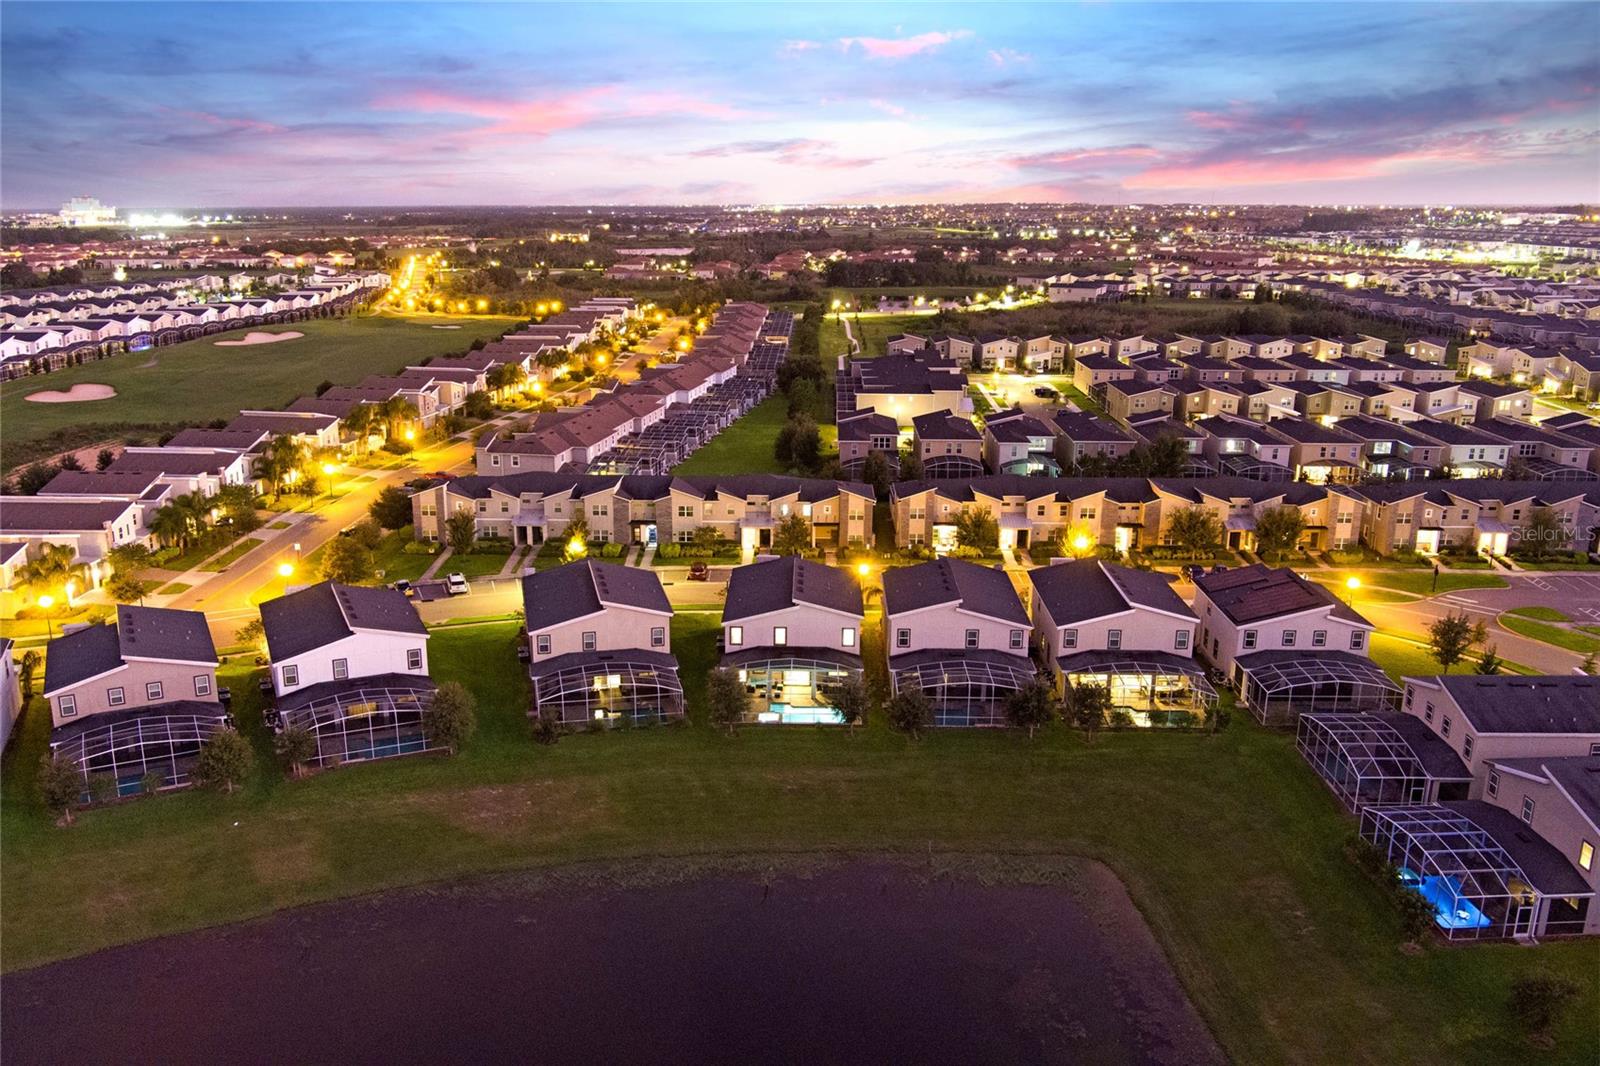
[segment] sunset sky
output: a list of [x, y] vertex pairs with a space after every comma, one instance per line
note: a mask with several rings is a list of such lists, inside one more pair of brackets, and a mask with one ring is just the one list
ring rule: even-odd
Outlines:
[[1569, 202], [1600, 199], [1600, 4], [1079, 5], [1041, 6], [709, 5], [705, 6], [5, 4], [0, 22], [0, 200], [6, 208], [51, 206], [79, 192], [125, 208], [254, 205], [1026, 201], [1392, 203]]

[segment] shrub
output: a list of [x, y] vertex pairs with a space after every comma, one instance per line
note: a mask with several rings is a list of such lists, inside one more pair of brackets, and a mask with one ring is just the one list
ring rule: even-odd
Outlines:
[[439, 686], [430, 699], [424, 712], [423, 726], [430, 743], [444, 747], [453, 754], [472, 736], [476, 728], [476, 709], [474, 696], [458, 682], [448, 682]]
[[73, 823], [73, 807], [81, 801], [83, 786], [82, 776], [76, 763], [68, 759], [56, 760], [47, 753], [42, 758], [36, 781], [36, 785], [41, 803], [56, 817], [58, 824], [69, 825]]
[[616, 558], [622, 556], [624, 552], [624, 547], [621, 543], [615, 542], [607, 542], [601, 548], [599, 554], [604, 558]]
[[659, 546], [656, 553], [663, 559], [675, 559], [680, 557], [682, 553], [682, 547], [676, 543], [666, 543]]
[[118, 793], [117, 780], [113, 774], [102, 772], [91, 774], [88, 780], [88, 789], [92, 802], [96, 804], [107, 803], [117, 798]]
[[247, 741], [232, 729], [224, 729], [215, 734], [201, 749], [192, 773], [193, 781], [202, 786], [220, 789], [229, 795], [245, 781], [253, 769], [253, 754]]
[[1535, 973], [1522, 976], [1513, 981], [1509, 1002], [1512, 1015], [1534, 1035], [1547, 1037], [1561, 1014], [1580, 991], [1577, 985], [1564, 976]]

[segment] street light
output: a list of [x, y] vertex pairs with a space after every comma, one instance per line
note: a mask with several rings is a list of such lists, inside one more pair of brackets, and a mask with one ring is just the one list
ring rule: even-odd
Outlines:
[[864, 580], [871, 576], [871, 566], [868, 562], [862, 561], [857, 566], [857, 572], [860, 578]]
[[1088, 550], [1091, 544], [1090, 539], [1087, 535], [1083, 533], [1076, 534], [1072, 541], [1072, 547], [1075, 553], [1082, 554]]
[[53, 619], [49, 612], [54, 605], [55, 601], [53, 596], [46, 594], [38, 597], [38, 604], [42, 610], [46, 611], [47, 625], [47, 630], [50, 641], [54, 639], [53, 634]]
[[293, 575], [295, 570], [294, 564], [289, 562], [283, 562], [277, 567], [278, 574], [282, 577], [287, 579]]
[[1349, 576], [1344, 583], [1348, 593], [1346, 602], [1353, 606], [1353, 600], [1355, 592], [1361, 587], [1361, 580], [1356, 576]]

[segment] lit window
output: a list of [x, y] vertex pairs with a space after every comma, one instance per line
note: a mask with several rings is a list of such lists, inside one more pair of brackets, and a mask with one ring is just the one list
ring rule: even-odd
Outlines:
[[727, 644], [730, 646], [739, 646], [743, 644], [743, 626], [729, 626], [727, 633]]
[[787, 644], [787, 627], [781, 626], [776, 626], [773, 628], [772, 643], [776, 646], [783, 646]]
[[841, 646], [847, 648], [856, 646], [856, 629], [853, 627], [843, 627], [841, 631]]
[[107, 692], [107, 701], [109, 706], [116, 707], [121, 706], [125, 704], [125, 694], [124, 687], [115, 687], [109, 688]]
[[1587, 872], [1591, 869], [1593, 861], [1594, 851], [1594, 847], [1590, 842], [1585, 840], [1580, 843], [1578, 863], [1581, 869]]

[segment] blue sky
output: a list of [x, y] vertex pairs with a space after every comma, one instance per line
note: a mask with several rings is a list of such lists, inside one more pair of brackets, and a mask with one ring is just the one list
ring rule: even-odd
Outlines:
[[856, 202], [1039, 200], [1355, 203], [1567, 202], [1600, 199], [1600, 4], [979, 5], [70, 4], [0, 4], [0, 203], [48, 207], [81, 192], [124, 207], [366, 204]]

